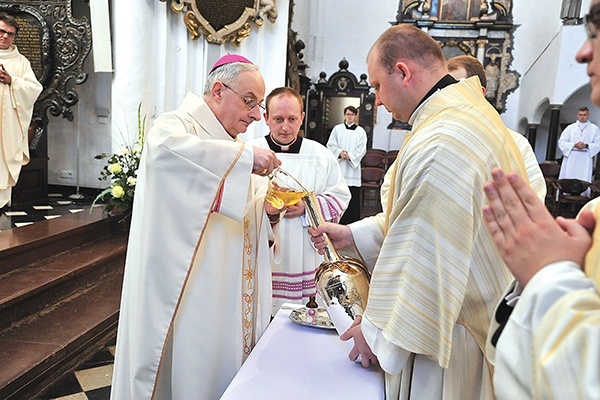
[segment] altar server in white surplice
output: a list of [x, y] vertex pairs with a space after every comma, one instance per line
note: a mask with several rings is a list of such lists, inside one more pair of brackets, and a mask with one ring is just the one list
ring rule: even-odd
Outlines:
[[22, 166], [29, 163], [29, 154], [28, 131], [33, 112], [34, 104], [43, 88], [37, 79], [28, 60], [21, 54], [13, 43], [19, 29], [18, 23], [15, 18], [4, 13], [0, 13], [0, 109], [1, 113], [0, 122], [0, 208], [10, 203], [12, 188], [16, 185]]
[[559, 138], [558, 145], [564, 156], [561, 166], [559, 178], [575, 178], [588, 182], [592, 181], [593, 159], [600, 151], [600, 128], [596, 125], [588, 121], [589, 115], [589, 109], [586, 107], [579, 108], [577, 116], [578, 120], [566, 127]]
[[365, 129], [356, 124], [357, 114], [358, 110], [353, 106], [348, 106], [343, 109], [344, 115], [344, 122], [335, 126], [332, 130], [327, 143], [327, 148], [331, 150], [337, 159], [345, 179], [350, 189], [351, 195], [351, 199], [347, 209], [339, 223], [346, 224], [359, 220], [361, 210], [360, 197], [362, 181], [361, 180], [361, 161], [366, 153], [367, 141], [367, 135]]
[[257, 175], [266, 176], [280, 164], [273, 151], [253, 147], [235, 139], [249, 124], [260, 119], [260, 105], [265, 91], [263, 79], [255, 65], [239, 55], [225, 55], [217, 62], [207, 77], [204, 96], [188, 93], [179, 109], [158, 117], [145, 142], [136, 188], [126, 262], [111, 396], [113, 400], [152, 399], [168, 400], [219, 399], [269, 322], [271, 314], [270, 250], [269, 242], [274, 239], [267, 213], [276, 215], [276, 210], [265, 206]]
[[[350, 192], [335, 156], [323, 145], [315, 141], [299, 136], [299, 131], [304, 117], [302, 96], [292, 88], [282, 87], [273, 90], [266, 98], [265, 120], [270, 129], [270, 133], [264, 137], [247, 142], [254, 146], [273, 150], [282, 163], [281, 167], [300, 182], [307, 190], [314, 191], [324, 220], [337, 222], [344, 211], [350, 199]], [[278, 242], [272, 264], [273, 315], [284, 302], [304, 304], [316, 293], [314, 275], [323, 258], [313, 247], [307, 232], [310, 222], [305, 212], [304, 202], [300, 201], [296, 205], [288, 207], [277, 229], [279, 229]]]
[[398, 25], [385, 31], [371, 48], [368, 58], [369, 77], [376, 94], [376, 104], [385, 106], [396, 120], [407, 121], [412, 127], [395, 162], [387, 173], [382, 196], [382, 213], [346, 226], [326, 224], [311, 232], [316, 248], [323, 249], [324, 243], [321, 233], [328, 233], [337, 248], [355, 245], [364, 259], [374, 266], [366, 312], [341, 338], [354, 340], [354, 347], [349, 355], [352, 360], [361, 354], [363, 367], [377, 361], [386, 373], [386, 398], [390, 400], [493, 399], [491, 372], [484, 352], [486, 336], [494, 306], [511, 278], [487, 231], [480, 211], [486, 200], [482, 187], [495, 166], [504, 165], [527, 176], [519, 149], [496, 111], [484, 97], [479, 80], [475, 77], [458, 82], [449, 75], [440, 46], [422, 30], [408, 25]]

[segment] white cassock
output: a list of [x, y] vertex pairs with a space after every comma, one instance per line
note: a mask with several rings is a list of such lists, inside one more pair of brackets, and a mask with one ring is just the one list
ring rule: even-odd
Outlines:
[[388, 400], [407, 399], [492, 399], [491, 375], [485, 355], [485, 340], [494, 306], [511, 277], [498, 253], [481, 215], [481, 208], [485, 202], [483, 183], [490, 179], [491, 169], [498, 166], [516, 171], [527, 180], [526, 170], [519, 149], [496, 112], [483, 96], [479, 79], [473, 77], [443, 88], [427, 99], [411, 116], [412, 131], [407, 136], [398, 157], [386, 175], [382, 193], [382, 213], [349, 225], [361, 256], [374, 266], [367, 308], [362, 320], [361, 330], [386, 374], [386, 394]]
[[[354, 125], [355, 129], [348, 129], [344, 123], [337, 125], [333, 128], [327, 143], [327, 146], [335, 156], [337, 158], [348, 186], [361, 186], [361, 161], [366, 152], [367, 140], [367, 136], [364, 128]], [[349, 160], [344, 160], [339, 157], [341, 150], [346, 150], [349, 156]]]
[[[310, 222], [306, 215], [293, 218], [283, 218], [275, 228], [278, 232], [278, 239], [272, 264], [273, 314], [277, 312], [283, 303], [288, 302], [305, 304], [310, 296], [315, 295], [316, 289], [314, 279], [315, 271], [323, 261], [323, 257], [314, 248], [307, 232]], [[318, 142], [304, 138], [297, 138], [302, 142], [298, 153], [276, 151], [277, 156], [282, 162], [281, 167], [299, 181], [306, 189], [315, 193], [322, 214], [325, 220], [336, 222], [344, 211], [350, 199], [350, 193], [339, 166], [335, 157], [328, 149]], [[270, 148], [266, 138], [262, 137], [248, 142], [247, 144], [263, 148]]]
[[0, 62], [13, 79], [11, 85], [0, 83], [0, 139], [0, 208], [10, 202], [11, 188], [16, 185], [22, 166], [29, 163], [28, 129], [33, 113], [34, 104], [43, 88], [37, 80], [28, 60], [20, 53], [15, 45], [11, 48], [6, 50], [0, 50]]
[[264, 211], [264, 192], [255, 194], [256, 176], [251, 174], [253, 163], [253, 148], [230, 137], [200, 96], [189, 92], [178, 110], [160, 115], [147, 137], [140, 166], [133, 208], [119, 322], [111, 398], [115, 400], [167, 399], [218, 399], [244, 361], [270, 320], [271, 296], [269, 240], [274, 238]]
[[[600, 151], [600, 128], [594, 124], [588, 121], [584, 123], [578, 121], [565, 128], [560, 137], [558, 143], [560, 149], [564, 156], [559, 175], [559, 179], [566, 178], [575, 178], [588, 182], [592, 181], [593, 159]], [[590, 147], [583, 149], [577, 149], [573, 146], [580, 141], [586, 143]]]

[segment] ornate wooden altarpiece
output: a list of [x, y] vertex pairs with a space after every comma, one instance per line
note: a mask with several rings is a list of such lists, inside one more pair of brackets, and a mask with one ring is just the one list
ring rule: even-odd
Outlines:
[[21, 54], [28, 58], [37, 78], [43, 86], [43, 90], [35, 103], [32, 121], [29, 131], [30, 163], [23, 168], [17, 185], [13, 191], [13, 202], [18, 203], [47, 196], [47, 141], [48, 113], [54, 116], [61, 116], [69, 120], [73, 120], [72, 108], [80, 99], [73, 86], [83, 84], [89, 76], [83, 70], [83, 64], [91, 48], [91, 27], [88, 19], [84, 17], [77, 19], [73, 17], [71, 0], [22, 0], [18, 2], [0, 0], [0, 12], [5, 12], [15, 17], [21, 27], [15, 41]]
[[[339, 123], [343, 122], [343, 109], [346, 105], [351, 104], [358, 108], [359, 125], [363, 127], [367, 133], [367, 149], [372, 147], [374, 117], [375, 109], [375, 97], [367, 80], [367, 75], [363, 73], [358, 80], [353, 73], [348, 70], [349, 64], [345, 58], [339, 62], [339, 70], [328, 79], [326, 72], [321, 72], [318, 81], [309, 88], [305, 82], [302, 86], [307, 90], [303, 94], [305, 98], [307, 111], [303, 127], [304, 127], [305, 136], [320, 142], [326, 144], [334, 124], [331, 120], [337, 120]], [[301, 80], [306, 75], [301, 75]]]
[[251, 29], [250, 20], [259, 26], [263, 26], [265, 17], [273, 24], [276, 20], [278, 15], [275, 0], [159, 0], [163, 2], [169, 1], [172, 11], [184, 13], [184, 22], [192, 39], [197, 39], [203, 33], [206, 40], [210, 43], [222, 44], [230, 40], [237, 47], [242, 40], [250, 35]]
[[416, 1], [406, 0], [400, 0], [395, 24], [412, 24], [425, 30], [435, 39], [439, 42], [447, 58], [465, 54], [477, 57], [486, 68], [487, 88], [486, 97], [499, 112], [504, 112], [507, 96], [517, 88], [519, 73], [509, 70], [512, 59], [511, 51], [513, 43], [512, 0], [420, 0]]

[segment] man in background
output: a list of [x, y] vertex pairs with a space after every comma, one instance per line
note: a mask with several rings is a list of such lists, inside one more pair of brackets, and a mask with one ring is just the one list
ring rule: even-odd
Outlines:
[[115, 400], [132, 399], [219, 399], [269, 322], [271, 314], [270, 241], [274, 240], [270, 222], [279, 212], [264, 202], [265, 189], [261, 191], [257, 175], [266, 176], [281, 163], [272, 151], [253, 147], [237, 140], [237, 135], [246, 131], [248, 125], [260, 119], [260, 110], [265, 90], [264, 81], [256, 66], [242, 56], [228, 54], [217, 61], [207, 77], [203, 97], [189, 91], [179, 109], [159, 115], [145, 142], [136, 188], [125, 269], [111, 397]]
[[36, 78], [29, 61], [19, 52], [14, 42], [19, 30], [19, 26], [15, 18], [4, 13], [0, 13], [0, 96], [2, 117], [0, 121], [0, 208], [11, 204], [12, 187], [16, 185], [22, 166], [29, 163], [28, 129], [32, 118], [34, 104], [43, 88]]
[[[266, 99], [265, 121], [270, 130], [268, 135], [248, 142], [249, 145], [272, 150], [282, 162], [281, 167], [303, 185], [307, 190], [315, 193], [319, 207], [325, 221], [338, 222], [350, 199], [350, 192], [335, 157], [328, 149], [318, 142], [298, 136], [305, 115], [302, 97], [296, 90], [286, 87], [281, 87], [273, 90]], [[307, 230], [310, 225], [303, 200], [294, 205], [288, 206], [278, 227], [279, 231], [279, 238], [272, 264], [273, 316], [284, 302], [305, 304], [311, 296], [316, 295], [315, 278], [316, 269], [323, 261], [323, 256], [319, 255], [312, 245]]]
[[559, 179], [566, 178], [570, 179], [574, 178], [585, 181], [591, 182], [593, 170], [593, 159], [600, 150], [600, 128], [596, 125], [588, 121], [589, 115], [589, 109], [586, 107], [580, 107], [577, 114], [577, 121], [567, 126], [563, 131], [558, 142], [559, 147], [564, 156], [559, 175]]
[[327, 143], [327, 146], [337, 158], [346, 182], [350, 189], [351, 195], [351, 199], [347, 209], [339, 223], [348, 224], [356, 221], [360, 219], [361, 206], [360, 201], [361, 173], [361, 161], [366, 152], [367, 140], [367, 136], [365, 130], [356, 124], [357, 110], [354, 106], [348, 106], [343, 109], [344, 115], [344, 123], [336, 125], [333, 129]]
[[[547, 192], [546, 183], [533, 149], [527, 139], [519, 133], [509, 129], [510, 134], [515, 141], [522, 155], [529, 179], [530, 185], [541, 199], [544, 200]], [[487, 81], [485, 72], [482, 65], [477, 58], [467, 55], [463, 55], [450, 58], [447, 63], [449, 73], [456, 79], [468, 78], [474, 76], [478, 77], [481, 83], [484, 95], [485, 95]]]
[[317, 249], [324, 250], [325, 243], [321, 233], [327, 233], [336, 248], [356, 246], [362, 257], [370, 266], [374, 265], [366, 312], [341, 338], [355, 340], [350, 359], [361, 356], [363, 367], [378, 361], [386, 375], [386, 399], [493, 399], [491, 373], [483, 350], [493, 308], [511, 278], [486, 229], [480, 211], [486, 200], [482, 187], [494, 166], [504, 165], [527, 176], [519, 150], [497, 112], [484, 97], [479, 80], [475, 77], [458, 82], [448, 74], [446, 62], [439, 44], [422, 30], [410, 25], [399, 25], [387, 29], [375, 42], [368, 55], [368, 69], [371, 85], [375, 88], [376, 104], [385, 106], [396, 120], [408, 122], [412, 127], [396, 160], [385, 177], [390, 183], [382, 194], [382, 213], [345, 226], [325, 223], [311, 232]]

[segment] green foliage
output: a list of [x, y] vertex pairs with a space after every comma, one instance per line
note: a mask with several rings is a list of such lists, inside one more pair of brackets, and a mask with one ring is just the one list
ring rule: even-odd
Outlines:
[[93, 202], [92, 207], [99, 201], [105, 202], [107, 212], [117, 209], [121, 210], [124, 216], [127, 217], [131, 214], [137, 179], [137, 175], [145, 139], [145, 133], [146, 115], [142, 116], [141, 111], [142, 104], [140, 103], [137, 110], [137, 137], [135, 142], [131, 145], [126, 145], [119, 154], [110, 154], [104, 153], [96, 155], [95, 158], [101, 160], [106, 159], [107, 163], [103, 168], [98, 179], [102, 181], [110, 181], [111, 185], [100, 193]]

